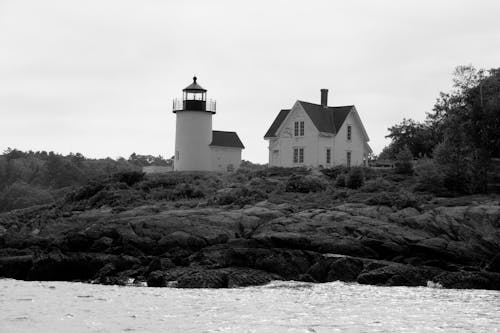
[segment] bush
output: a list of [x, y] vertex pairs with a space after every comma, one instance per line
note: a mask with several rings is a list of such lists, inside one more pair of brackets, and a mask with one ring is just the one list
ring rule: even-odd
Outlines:
[[440, 167], [434, 160], [427, 159], [420, 162], [418, 166], [415, 169], [416, 176], [417, 182], [415, 190], [420, 191], [425, 191], [430, 192], [436, 194], [443, 194], [447, 192], [447, 190], [445, 187], [445, 176], [443, 171]]
[[335, 186], [340, 187], [345, 187], [346, 185], [346, 176], [343, 174], [339, 174], [336, 178], [335, 182]]
[[132, 171], [128, 172], [122, 172], [115, 174], [113, 178], [117, 181], [119, 182], [126, 183], [128, 186], [132, 186], [137, 183], [143, 180], [144, 179], [145, 173], [136, 171]]
[[300, 193], [319, 192], [326, 190], [326, 184], [320, 179], [316, 177], [312, 176], [292, 175], [288, 180], [285, 187], [285, 192], [296, 192]]
[[285, 183], [282, 181], [278, 179], [268, 178], [261, 178], [255, 177], [250, 180], [247, 184], [249, 188], [262, 191], [266, 193], [281, 193], [285, 191]]
[[264, 178], [269, 177], [289, 177], [295, 175], [308, 175], [310, 172], [307, 168], [303, 167], [294, 167], [290, 168], [282, 167], [270, 167], [256, 172], [255, 175], [256, 177], [260, 177]]
[[227, 205], [234, 204], [242, 206], [262, 201], [267, 199], [268, 197], [266, 193], [262, 191], [245, 187], [239, 187], [235, 188], [230, 188], [219, 190], [218, 192], [211, 201], [216, 204], [221, 205]]
[[362, 168], [357, 167], [353, 167], [349, 172], [345, 183], [346, 187], [353, 189], [355, 189], [359, 188], [363, 185], [364, 181], [364, 177]]
[[391, 207], [394, 206], [398, 209], [401, 209], [409, 207], [418, 208], [422, 200], [419, 196], [405, 190], [401, 190], [397, 192], [382, 192], [375, 194], [370, 198], [365, 201], [366, 204], [371, 205], [382, 205]]
[[29, 207], [35, 205], [45, 204], [53, 201], [54, 199], [48, 191], [38, 187], [22, 182], [16, 182], [11, 185], [7, 186], [4, 191], [0, 195], [0, 212]]
[[413, 160], [413, 156], [410, 150], [406, 145], [396, 156], [395, 171], [400, 174], [412, 174], [413, 172], [413, 166], [412, 162]]
[[348, 172], [350, 170], [345, 166], [340, 165], [330, 168], [328, 168], [320, 169], [320, 173], [321, 172], [327, 177], [331, 179], [336, 179], [340, 174], [344, 174]]
[[381, 177], [375, 178], [377, 179], [366, 181], [365, 183], [362, 187], [361, 190], [365, 192], [372, 192], [389, 191], [393, 189], [394, 187], [390, 182], [386, 180]]

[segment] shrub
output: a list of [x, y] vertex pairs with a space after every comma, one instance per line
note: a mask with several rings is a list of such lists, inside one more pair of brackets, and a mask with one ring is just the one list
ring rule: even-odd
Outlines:
[[408, 207], [418, 208], [418, 207], [422, 200], [419, 196], [405, 190], [401, 190], [397, 192], [382, 192], [375, 194], [370, 198], [365, 201], [366, 204], [371, 205], [377, 205], [394, 206], [399, 209], [402, 209]]
[[281, 193], [285, 191], [285, 183], [282, 181], [278, 179], [268, 178], [261, 178], [255, 177], [250, 180], [247, 184], [249, 188], [262, 191], [266, 193], [270, 193], [272, 192], [277, 193]]
[[331, 179], [336, 179], [340, 174], [344, 174], [348, 172], [350, 170], [345, 166], [340, 165], [330, 168], [328, 168], [320, 169], [320, 173], [321, 172], [327, 177]]
[[121, 172], [114, 175], [113, 177], [116, 181], [120, 182], [125, 183], [129, 186], [132, 186], [137, 183], [143, 180], [145, 175], [145, 173], [136, 171], [132, 171], [128, 172]]
[[45, 204], [53, 201], [54, 199], [49, 191], [23, 182], [15, 182], [4, 189], [3, 193], [0, 193], [0, 212], [29, 207], [35, 205]]
[[216, 204], [221, 205], [225, 205], [236, 204], [242, 206], [255, 203], [261, 201], [265, 200], [268, 198], [267, 194], [262, 191], [245, 187], [238, 187], [236, 188], [229, 188], [220, 190], [214, 197], [211, 201]]
[[322, 180], [318, 178], [313, 176], [309, 176], [293, 175], [288, 180], [285, 187], [285, 192], [296, 192], [301, 193], [318, 192], [326, 190], [326, 184]]
[[364, 182], [364, 178], [363, 171], [361, 168], [357, 167], [353, 167], [349, 172], [345, 183], [346, 187], [353, 189], [356, 189], [362, 186]]
[[94, 181], [92, 181], [85, 185], [68, 194], [68, 196], [66, 200], [68, 202], [73, 202], [85, 200], [90, 198], [97, 194], [97, 193], [105, 188], [104, 184]]
[[413, 156], [410, 150], [406, 145], [396, 156], [395, 171], [400, 174], [412, 174], [413, 172], [413, 163], [412, 165]]
[[290, 168], [282, 167], [270, 167], [265, 169], [257, 171], [255, 174], [256, 177], [260, 177], [264, 178], [269, 177], [288, 177], [296, 175], [308, 175], [310, 172], [307, 168], [303, 167], [294, 167]]
[[447, 191], [445, 187], [445, 176], [443, 171], [440, 167], [434, 160], [427, 159], [420, 162], [418, 166], [415, 169], [417, 184], [414, 190], [421, 191], [426, 191], [437, 194], [443, 194]]
[[392, 190], [394, 187], [390, 182], [386, 180], [381, 177], [377, 177], [376, 179], [367, 181], [365, 183], [362, 187], [361, 190], [365, 192], [375, 192]]
[[336, 178], [335, 182], [335, 186], [340, 187], [345, 187], [346, 185], [346, 176], [343, 174], [339, 174]]

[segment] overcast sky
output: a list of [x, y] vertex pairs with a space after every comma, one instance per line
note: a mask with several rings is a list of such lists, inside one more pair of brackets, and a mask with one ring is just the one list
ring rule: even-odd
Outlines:
[[208, 97], [217, 100], [217, 113], [214, 117], [214, 130], [236, 131], [245, 145], [243, 159], [262, 163], [267, 162], [267, 143], [262, 137], [281, 108], [291, 108], [297, 99], [319, 103], [321, 87], [330, 90], [329, 105], [355, 105], [367, 130], [374, 153], [379, 153], [386, 144], [387, 128], [406, 117], [422, 120], [431, 109], [440, 91], [449, 91], [454, 66], [470, 63], [480, 68], [500, 67], [500, 1], [421, 1], [277, 1], [269, 0], [235, 1], [86, 0], [82, 1], [56, 0], [0, 0], [0, 151], [10, 147], [26, 150], [51, 150], [62, 153], [80, 152], [89, 157], [128, 157], [132, 152], [170, 157], [174, 154], [175, 116], [172, 112], [172, 99], [181, 96], [181, 90], [191, 83], [193, 74], [198, 75], [198, 83], [208, 90]]

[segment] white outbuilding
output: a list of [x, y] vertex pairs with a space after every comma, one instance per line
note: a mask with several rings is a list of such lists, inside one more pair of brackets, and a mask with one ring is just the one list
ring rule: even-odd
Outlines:
[[175, 99], [173, 102], [173, 111], [176, 115], [176, 131], [175, 146], [174, 171], [216, 171], [223, 172], [236, 170], [241, 165], [241, 153], [244, 147], [236, 132], [216, 131], [212, 130], [212, 117], [216, 112], [216, 102], [212, 100], [207, 101], [206, 96], [207, 90], [201, 87], [197, 82], [197, 78], [193, 77], [193, 83], [184, 89], [182, 99]]
[[269, 165], [285, 167], [301, 166], [314, 167], [331, 167], [337, 165], [353, 166], [358, 165], [367, 165], [368, 156], [372, 151], [368, 143], [369, 138], [361, 119], [354, 105], [342, 106], [328, 106], [328, 89], [321, 89], [321, 105], [297, 100], [291, 109], [285, 109], [280, 111], [264, 137], [269, 143]]

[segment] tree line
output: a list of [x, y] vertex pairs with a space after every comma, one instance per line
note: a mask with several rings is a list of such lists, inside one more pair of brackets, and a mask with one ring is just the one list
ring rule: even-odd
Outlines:
[[156, 165], [167, 165], [168, 161], [161, 156], [141, 155], [134, 153], [127, 159], [122, 157], [115, 160], [110, 158], [98, 159], [87, 158], [79, 153], [71, 153], [67, 155], [58, 154], [54, 152], [38, 151], [21, 151], [16, 149], [8, 148], [0, 156], [0, 212], [42, 204], [48, 203], [62, 196], [75, 187], [85, 184], [89, 181], [120, 172], [140, 171], [143, 166]]
[[410, 158], [427, 159], [421, 164], [420, 173], [422, 181], [437, 187], [441, 186], [451, 191], [462, 193], [479, 193], [487, 191], [489, 178], [488, 171], [492, 169], [492, 165], [495, 158], [500, 158], [500, 68], [487, 70], [478, 70], [471, 65], [457, 67], [453, 75], [453, 90], [447, 93], [441, 92], [431, 112], [427, 112], [425, 121], [421, 122], [410, 119], [404, 119], [388, 129], [389, 133], [386, 137], [391, 138], [391, 143], [383, 149], [378, 158], [383, 159], [403, 160]]

